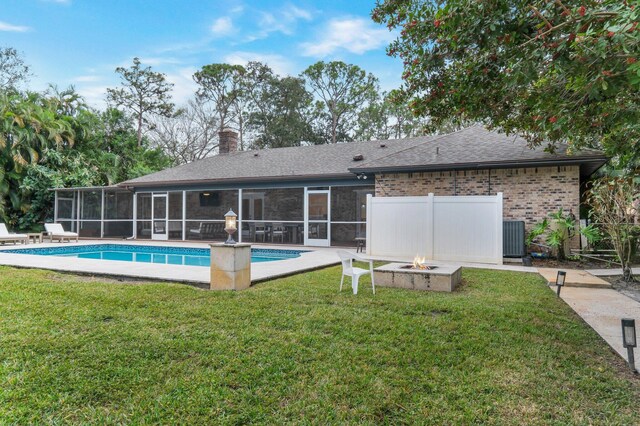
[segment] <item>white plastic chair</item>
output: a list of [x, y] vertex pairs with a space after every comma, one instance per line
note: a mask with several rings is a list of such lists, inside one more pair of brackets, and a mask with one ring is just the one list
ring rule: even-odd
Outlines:
[[[343, 284], [345, 275], [351, 277], [353, 293], [357, 295], [359, 279], [362, 275], [371, 274], [371, 279], [373, 294], [375, 294], [375, 288], [373, 268], [373, 260], [363, 258], [353, 253], [343, 250], [338, 250], [337, 253], [341, 260], [342, 264], [342, 274], [340, 286], [340, 291], [342, 291]], [[356, 267], [353, 267], [353, 260], [369, 263], [369, 270]]]

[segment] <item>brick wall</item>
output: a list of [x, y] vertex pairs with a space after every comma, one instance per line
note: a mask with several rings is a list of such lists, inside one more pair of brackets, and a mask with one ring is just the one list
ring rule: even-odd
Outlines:
[[499, 192], [503, 192], [504, 202], [504, 220], [525, 220], [527, 229], [561, 207], [567, 212], [571, 209], [575, 215], [579, 216], [580, 188], [579, 166], [554, 167], [529, 168], [448, 172], [381, 174], [376, 175], [376, 196], [423, 196], [431, 192], [435, 195], [494, 195]]

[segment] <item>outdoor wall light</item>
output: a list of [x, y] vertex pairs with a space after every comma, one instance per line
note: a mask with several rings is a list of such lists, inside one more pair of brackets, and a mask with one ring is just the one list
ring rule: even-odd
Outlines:
[[557, 290], [557, 295], [559, 298], [561, 289], [564, 286], [566, 277], [566, 272], [564, 271], [558, 271], [557, 276], [556, 282]]
[[225, 226], [224, 230], [229, 234], [228, 238], [225, 243], [231, 245], [236, 243], [232, 236], [236, 232], [237, 228], [237, 216], [231, 208], [225, 215]]
[[630, 367], [633, 372], [637, 372], [635, 367], [634, 354], [634, 349], [637, 345], [635, 325], [635, 320], [630, 318], [623, 318], [621, 321], [622, 328], [623, 346], [627, 349], [628, 355], [628, 362]]

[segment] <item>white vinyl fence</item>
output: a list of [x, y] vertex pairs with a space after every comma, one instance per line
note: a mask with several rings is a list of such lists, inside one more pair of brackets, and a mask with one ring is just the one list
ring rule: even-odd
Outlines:
[[502, 192], [494, 196], [436, 196], [432, 195], [416, 197], [367, 197], [367, 255], [412, 258], [417, 255], [432, 260], [454, 261], [502, 264], [503, 255], [502, 214], [503, 205]]

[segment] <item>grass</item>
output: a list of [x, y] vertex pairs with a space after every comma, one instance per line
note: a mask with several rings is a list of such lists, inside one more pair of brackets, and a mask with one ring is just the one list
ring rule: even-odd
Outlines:
[[623, 363], [536, 275], [482, 270], [464, 270], [464, 287], [453, 295], [380, 288], [375, 297], [363, 282], [359, 296], [337, 291], [341, 270], [332, 268], [260, 284], [245, 292], [210, 292], [175, 284], [118, 284], [44, 271], [0, 268], [0, 423], [130, 423], [134, 424], [281, 423], [560, 424], [640, 424], [640, 381], [625, 372]]

